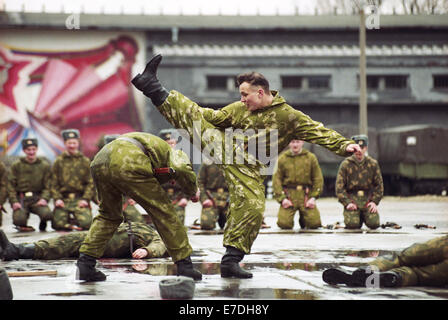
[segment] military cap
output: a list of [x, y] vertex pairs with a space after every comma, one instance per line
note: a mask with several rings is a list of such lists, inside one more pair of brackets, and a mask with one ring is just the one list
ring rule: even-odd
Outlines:
[[68, 129], [61, 131], [61, 135], [64, 140], [65, 141], [69, 139], [75, 138], [78, 139], [80, 138], [80, 135], [79, 130], [75, 129]]
[[178, 133], [177, 130], [173, 129], [164, 129], [159, 132], [158, 136], [165, 141], [172, 140], [172, 139], [177, 141], [178, 143], [181, 139], [181, 137]]
[[104, 143], [107, 144], [116, 139], [121, 135], [118, 134], [112, 134], [108, 135], [105, 135], [104, 138]]
[[25, 138], [27, 139], [22, 139], [21, 144], [22, 142], [22, 148], [24, 149], [31, 146], [38, 146], [38, 142], [36, 138]]
[[365, 135], [356, 135], [351, 137], [351, 139], [355, 141], [359, 146], [364, 147], [368, 146], [368, 137]]

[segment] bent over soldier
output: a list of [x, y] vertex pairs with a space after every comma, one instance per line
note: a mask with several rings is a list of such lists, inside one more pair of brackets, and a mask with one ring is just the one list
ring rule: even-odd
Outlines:
[[213, 163], [209, 164], [202, 163], [198, 175], [198, 184], [201, 191], [200, 197], [201, 197], [202, 208], [200, 222], [201, 229], [206, 230], [213, 230], [215, 227], [217, 222], [221, 229], [224, 229], [228, 207], [229, 193], [224, 175], [219, 166]]
[[343, 213], [344, 217], [345, 228], [350, 229], [359, 229], [364, 222], [369, 229], [377, 229], [380, 225], [380, 221], [377, 207], [383, 196], [383, 180], [378, 162], [374, 159], [366, 155], [368, 143], [368, 138], [364, 135], [359, 135], [351, 137], [361, 146], [361, 151], [356, 152], [354, 155], [344, 160], [341, 164], [338, 171], [336, 181], [336, 193], [338, 200], [344, 207]]
[[429, 240], [423, 243], [417, 243], [398, 253], [393, 253], [392, 256], [381, 257], [374, 260], [366, 266], [360, 267], [352, 273], [336, 268], [326, 269], [323, 274], [323, 279], [326, 283], [335, 284], [345, 284], [351, 286], [372, 286], [372, 278], [375, 285], [375, 275], [379, 281], [379, 287], [427, 286], [442, 287], [448, 285], [448, 235], [446, 235]]
[[[171, 201], [180, 220], [184, 224], [185, 222], [185, 209], [188, 203], [187, 196], [182, 192], [182, 188], [176, 180], [172, 180], [168, 182], [163, 184], [162, 183], [162, 188], [166, 191]], [[180, 138], [174, 129], [164, 129], [159, 132], [159, 137], [168, 143], [172, 149], [175, 149], [177, 143]]]
[[303, 148], [304, 141], [300, 140], [292, 140], [289, 145], [290, 149], [280, 155], [277, 162], [277, 167], [273, 177], [273, 189], [275, 199], [281, 204], [278, 214], [277, 225], [283, 229], [292, 229], [294, 225], [294, 216], [297, 209], [300, 215], [299, 222], [301, 228], [314, 229], [321, 227], [320, 213], [316, 205], [315, 201], [320, 195], [323, 185], [323, 176], [317, 159], [314, 154]]
[[27, 225], [30, 212], [38, 215], [40, 219], [39, 230], [44, 231], [47, 225], [47, 221], [52, 220], [52, 213], [48, 205], [50, 198], [50, 179], [51, 171], [49, 162], [37, 156], [38, 146], [38, 140], [33, 138], [22, 139], [22, 147], [26, 156], [19, 159], [12, 164], [8, 180], [8, 191], [9, 201], [13, 210], [13, 223], [19, 231], [34, 231], [34, 228]]
[[[224, 231], [223, 244], [226, 249], [220, 265], [222, 277], [252, 278], [252, 274], [242, 269], [239, 265], [245, 254], [250, 253], [252, 245], [257, 237], [262, 223], [265, 206], [265, 192], [263, 183], [266, 164], [258, 158], [260, 154], [242, 152], [245, 147], [258, 138], [264, 140], [265, 154], [270, 154], [278, 149], [283, 150], [292, 139], [299, 139], [322, 145], [334, 152], [346, 157], [351, 152], [358, 150], [359, 146], [339, 134], [288, 105], [278, 92], [269, 90], [269, 83], [264, 76], [256, 72], [239, 75], [238, 82], [241, 100], [218, 110], [201, 107], [177, 91], [168, 92], [157, 79], [157, 68], [163, 56], [157, 54], [147, 65], [144, 71], [132, 80], [133, 85], [147, 96], [163, 115], [175, 128], [184, 129], [193, 143], [194, 137], [200, 136], [200, 150], [207, 149], [210, 142], [206, 138], [208, 132], [213, 131], [216, 144], [221, 141], [220, 149], [227, 151], [219, 153], [219, 148], [214, 149], [214, 154], [217, 158], [225, 176], [230, 195], [230, 207]], [[251, 130], [254, 134], [244, 140], [243, 144], [226, 143], [226, 134], [228, 129]], [[227, 161], [224, 157], [229, 149], [235, 154], [243, 156], [244, 162]], [[267, 138], [267, 130], [278, 138], [271, 141]]]
[[3, 162], [0, 161], [0, 226], [2, 226], [2, 218], [3, 212], [7, 212], [6, 211], [3, 206], [7, 199], [7, 171], [6, 167]]
[[91, 164], [91, 172], [98, 195], [99, 205], [99, 213], [94, 219], [91, 227], [80, 249], [80, 254], [77, 264], [80, 280], [91, 281], [103, 281], [107, 278], [103, 273], [95, 269], [96, 260], [103, 255], [107, 243], [123, 220], [122, 205], [124, 195], [131, 198], [141, 205], [151, 218], [166, 247], [169, 254], [177, 266], [177, 274], [187, 276], [197, 280], [202, 279], [202, 274], [194, 268], [190, 256], [192, 251], [185, 228], [177, 216], [173, 206], [161, 184], [173, 179], [177, 180], [182, 187], [183, 192], [196, 202], [199, 198], [196, 177], [189, 160], [185, 153], [178, 150], [174, 150], [164, 141], [158, 137], [147, 133], [134, 132], [125, 134], [105, 145], [96, 155]]
[[75, 129], [68, 129], [61, 132], [67, 150], [57, 157], [52, 166], [51, 185], [51, 193], [54, 200], [54, 209], [52, 225], [53, 229], [58, 230], [88, 230], [92, 221], [92, 215], [90, 206], [90, 202], [94, 196], [94, 187], [89, 168], [90, 160], [79, 151], [79, 131]]
[[[16, 244], [10, 243], [4, 232], [0, 230], [0, 258], [6, 261], [22, 259], [49, 260], [78, 257], [81, 245], [87, 235], [88, 231], [68, 233], [57, 237], [37, 241], [33, 243]], [[147, 258], [156, 258], [166, 256], [166, 248], [157, 231], [145, 223], [137, 222], [130, 222], [132, 233], [132, 247], [130, 244], [131, 239], [128, 234], [128, 223], [121, 224], [108, 242], [101, 258], [134, 258], [138, 259]], [[131, 254], [130, 247], [137, 248]]]

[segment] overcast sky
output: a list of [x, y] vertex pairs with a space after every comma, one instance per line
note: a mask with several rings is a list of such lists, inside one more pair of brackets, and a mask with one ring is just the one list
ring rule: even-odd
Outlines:
[[[21, 11], [23, 7], [27, 12], [42, 12], [44, 6], [46, 12], [56, 12], [77, 13], [81, 12], [81, 7], [85, 13], [110, 13], [110, 14], [123, 12], [129, 14], [140, 14], [143, 12], [147, 14], [173, 14], [196, 15], [200, 14], [209, 15], [234, 15], [238, 14], [243, 15], [271, 15], [275, 14], [284, 15], [292, 15], [296, 13], [297, 7], [300, 14], [314, 14], [316, 6], [319, 6], [319, 0], [279, 0], [275, 1], [271, 0], [226, 0], [222, 1], [210, 0], [94, 0], [0, 0], [0, 4], [6, 7], [7, 11]], [[400, 4], [401, 0], [383, 0], [383, 5], [381, 9], [381, 13], [386, 14], [391, 13], [392, 6], [396, 7], [399, 14]], [[320, 4], [336, 2], [335, 0], [321, 0]]]

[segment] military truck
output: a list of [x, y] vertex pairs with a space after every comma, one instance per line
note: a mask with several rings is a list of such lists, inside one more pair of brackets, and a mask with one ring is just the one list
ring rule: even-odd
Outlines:
[[379, 147], [379, 161], [383, 177], [385, 189], [385, 194], [406, 196], [417, 194], [441, 194], [448, 189], [448, 127], [436, 125], [423, 124], [419, 125], [414, 125], [393, 127], [380, 130], [378, 139]]

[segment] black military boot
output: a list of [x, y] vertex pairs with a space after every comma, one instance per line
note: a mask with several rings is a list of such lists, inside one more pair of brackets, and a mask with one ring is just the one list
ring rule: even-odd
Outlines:
[[[397, 287], [401, 286], [402, 282], [402, 277], [399, 273], [392, 271], [387, 271], [383, 272], [376, 272], [379, 277], [379, 286], [383, 288], [386, 287]], [[367, 286], [367, 281], [370, 276], [375, 275], [374, 270], [369, 272], [368, 267], [361, 267], [354, 271], [352, 277], [354, 282], [362, 286]]]
[[188, 257], [181, 260], [176, 261], [175, 263], [177, 266], [177, 275], [180, 276], [184, 276], [192, 278], [195, 280], [202, 280], [202, 274], [197, 270], [193, 268], [193, 263], [192, 265], [191, 257]]
[[77, 279], [86, 281], [90, 282], [91, 281], [106, 281], [106, 275], [100, 271], [95, 269], [96, 262], [96, 258], [81, 253], [77, 261]]
[[351, 287], [362, 286], [363, 286], [361, 282], [360, 283], [356, 283], [353, 278], [351, 273], [342, 269], [338, 268], [332, 268], [325, 270], [322, 275], [322, 277], [323, 281], [331, 285], [345, 284], [346, 285]]
[[33, 259], [35, 250], [34, 244], [26, 244], [22, 245], [22, 244], [17, 245], [10, 242], [7, 237], [3, 230], [0, 230], [0, 245], [1, 249], [0, 254], [0, 258], [6, 261], [16, 260], [21, 259]]
[[160, 54], [153, 57], [148, 63], [142, 74], [139, 74], [132, 79], [132, 83], [138, 90], [142, 91], [144, 95], [150, 98], [155, 106], [159, 106], [165, 101], [169, 94], [169, 93], [161, 84], [157, 78], [157, 70], [158, 66], [162, 59], [162, 57]]
[[42, 231], [42, 232], [46, 230], [47, 224], [47, 220], [41, 220], [39, 226], [39, 230]]
[[252, 278], [253, 274], [248, 272], [244, 270], [239, 266], [239, 262], [244, 258], [244, 252], [234, 247], [228, 246], [226, 252], [222, 258], [220, 267], [221, 271], [221, 277], [226, 278], [234, 277], [243, 279]]

